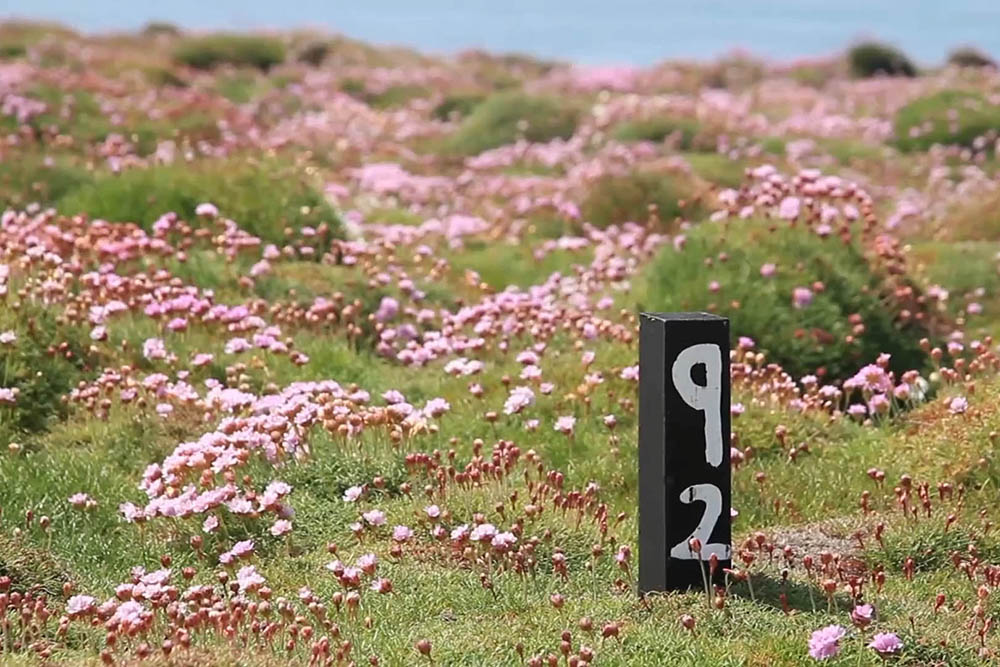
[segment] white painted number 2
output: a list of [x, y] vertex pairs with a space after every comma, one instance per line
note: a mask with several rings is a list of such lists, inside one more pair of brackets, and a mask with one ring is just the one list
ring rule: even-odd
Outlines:
[[721, 492], [717, 486], [707, 483], [688, 486], [680, 495], [680, 499], [685, 505], [696, 501], [705, 502], [705, 509], [700, 522], [691, 535], [671, 549], [670, 556], [677, 559], [686, 560], [695, 560], [698, 556], [691, 549], [689, 544], [691, 540], [696, 538], [702, 543], [702, 547], [700, 556], [702, 560], [709, 560], [714, 553], [720, 560], [728, 560], [730, 556], [730, 546], [722, 543], [708, 543], [722, 510], [722, 497]]
[[[722, 437], [722, 391], [722, 352], [719, 344], [701, 343], [686, 348], [678, 355], [672, 366], [672, 380], [680, 396], [690, 407], [703, 412], [705, 419], [704, 436], [706, 461], [715, 468], [722, 464], [724, 453]], [[731, 550], [729, 544], [709, 543], [709, 539], [722, 512], [722, 493], [715, 484], [703, 483], [687, 487], [680, 494], [681, 503], [689, 504], [698, 500], [706, 505], [701, 520], [689, 537], [674, 546], [669, 553], [671, 557], [684, 560], [695, 560], [699, 555], [692, 552], [688, 542], [696, 538], [702, 543], [701, 560], [707, 560], [714, 554], [721, 560], [729, 560]], [[691, 376], [692, 368], [703, 363], [706, 369], [706, 385], [702, 386], [694, 382]]]

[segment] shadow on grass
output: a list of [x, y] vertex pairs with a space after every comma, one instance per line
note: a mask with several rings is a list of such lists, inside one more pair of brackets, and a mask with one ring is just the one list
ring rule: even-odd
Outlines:
[[[829, 606], [829, 600], [818, 585], [811, 585], [790, 579], [784, 580], [766, 573], [754, 573], [752, 577], [753, 594], [751, 595], [749, 584], [744, 582], [730, 584], [729, 596], [753, 601], [758, 604], [784, 611], [799, 611], [803, 612], [826, 611]], [[842, 592], [836, 592], [833, 598], [834, 610], [851, 610], [854, 604], [851, 598]]]

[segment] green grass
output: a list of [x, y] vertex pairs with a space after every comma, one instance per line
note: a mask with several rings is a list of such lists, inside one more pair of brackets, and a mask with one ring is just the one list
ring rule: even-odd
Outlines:
[[[29, 638], [11, 601], [0, 615], [0, 664], [99, 666], [108, 631], [102, 621], [73, 621], [65, 638], [56, 633], [69, 590], [107, 601], [138, 566], [153, 571], [169, 561], [177, 589], [209, 585], [220, 595], [216, 611], [240, 602], [220, 585], [218, 555], [243, 538], [256, 542], [252, 563], [272, 587], [271, 608], [252, 611], [266, 625], [287, 609], [315, 634], [288, 651], [284, 629], [271, 648], [249, 636], [254, 620], [242, 618], [231, 641], [214, 629], [194, 630], [191, 650], [182, 650], [160, 604], [150, 633], [117, 639], [116, 664], [132, 664], [149, 643], [148, 665], [286, 666], [309, 663], [311, 641], [327, 636], [342, 665], [583, 665], [619, 667], [806, 665], [809, 633], [835, 622], [851, 629], [830, 665], [981, 665], [1000, 650], [995, 628], [979, 639], [975, 605], [996, 618], [995, 586], [979, 589], [1000, 559], [998, 362], [1000, 201], [981, 184], [997, 174], [991, 151], [963, 152], [979, 134], [991, 137], [995, 81], [975, 64], [925, 73], [920, 81], [850, 82], [843, 59], [773, 67], [740, 55], [709, 64], [669, 63], [645, 70], [633, 90], [598, 94], [573, 90], [562, 64], [472, 52], [447, 60], [315, 33], [194, 36], [163, 25], [133, 35], [91, 36], [34, 24], [2, 24], [0, 58], [14, 59], [11, 91], [47, 105], [23, 125], [12, 115], [1, 116], [0, 207], [43, 212], [3, 215], [0, 238], [0, 335], [0, 387], [19, 390], [16, 405], [0, 404], [0, 587], [45, 596], [51, 616], [43, 623], [33, 601]], [[732, 583], [722, 609], [708, 609], [701, 590], [637, 597], [637, 384], [620, 376], [637, 361], [637, 313], [641, 310], [705, 309], [731, 316], [733, 336], [750, 335], [764, 355], [736, 357], [757, 369], [733, 385], [732, 444], [744, 461], [732, 470], [734, 547], [765, 542], [749, 567], [752, 583]], [[397, 390], [417, 409], [439, 397], [451, 406], [441, 417], [398, 424], [372, 412], [340, 429], [345, 403], [322, 396], [307, 408], [288, 400], [260, 434], [260, 443], [294, 436], [309, 447], [278, 461], [255, 451], [233, 476], [182, 474], [197, 488], [228, 483], [257, 494], [274, 479], [289, 483], [294, 530], [286, 539], [271, 535], [272, 514], [240, 517], [221, 509], [218, 533], [202, 531], [203, 515], [126, 523], [118, 504], [147, 502], [138, 484], [150, 465], [223, 426], [240, 429], [250, 410], [225, 413], [143, 388], [126, 404], [113, 386], [90, 386], [106, 370], [137, 386], [156, 372], [205, 392], [213, 382], [261, 395], [301, 381], [332, 380], [382, 406], [384, 391]], [[757, 188], [747, 171], [769, 162], [779, 169], [761, 206], [821, 170], [871, 195], [861, 220], [822, 239], [807, 230], [815, 221], [709, 220], [719, 188]], [[800, 376], [822, 366], [830, 383], [852, 375], [883, 351], [894, 369], [920, 368], [931, 397], [868, 423], [799, 407]], [[362, 192], [353, 169], [386, 160], [451, 184], [449, 196]], [[325, 566], [373, 552], [394, 593], [380, 596], [362, 582], [357, 615], [334, 606], [342, 587]], [[518, 534], [519, 561], [453, 545], [430, 532], [483, 521]], [[458, 239], [430, 233], [412, 243], [389, 241], [370, 224], [419, 225], [454, 214], [482, 217], [488, 230]], [[520, 140], [542, 142], [574, 136], [566, 158], [552, 165], [530, 157], [472, 167], [462, 158]], [[190, 224], [132, 259], [116, 259], [117, 234], [139, 235], [137, 227], [93, 225], [97, 217], [148, 228], [171, 209]], [[247, 306], [246, 331], [196, 311], [149, 317], [144, 308], [188, 290], [216, 306]], [[258, 276], [259, 246], [230, 253], [219, 222], [194, 215], [204, 201], [283, 252]], [[430, 342], [472, 344], [411, 367], [394, 358], [411, 325]], [[310, 359], [304, 366], [274, 351], [226, 352], [227, 340], [259, 334], [258, 324]], [[840, 586], [829, 603], [801, 557], [837, 554]], [[850, 627], [850, 575], [858, 575], [878, 618], [863, 634]], [[909, 72], [900, 55], [879, 47], [860, 58], [856, 76]], [[956, 329], [964, 332], [964, 360], [946, 352], [936, 364], [916, 343], [925, 334], [938, 346]], [[875, 632], [896, 631], [906, 645], [901, 656], [884, 662], [864, 646]], [[926, 213], [889, 230], [884, 217], [909, 198], [928, 202]], [[396, 68], [432, 72], [434, 83], [383, 86], [381, 76]], [[115, 299], [130, 309], [106, 318], [107, 340], [91, 339], [95, 307]], [[361, 217], [352, 243], [340, 244], [340, 214], [323, 193], [335, 185], [339, 209]], [[697, 114], [650, 116], [662, 94], [699, 105]], [[300, 229], [325, 224], [313, 258], [295, 254]], [[532, 386], [535, 402], [518, 415], [502, 411], [516, 386]], [[351, 524], [376, 507], [388, 524], [355, 536]], [[458, 356], [483, 362], [475, 375], [452, 377], [444, 368]], [[146, 360], [141, 347], [159, 337], [176, 360]], [[402, 312], [382, 323], [374, 315], [385, 297], [398, 299]], [[306, 586], [324, 603], [326, 624], [299, 599]], [[540, 354], [538, 381], [516, 357], [529, 348]], [[813, 288], [813, 302], [800, 310], [791, 303], [795, 287]], [[133, 146], [109, 160], [110, 134], [120, 134]], [[900, 327], [902, 303], [930, 324]], [[786, 147], [803, 138], [817, 146], [799, 161]], [[399, 547], [390, 536], [395, 525], [411, 527], [414, 539]], [[371, 107], [358, 114], [336, 101], [345, 92]], [[545, 245], [567, 236], [587, 239], [579, 250]], [[920, 297], [932, 283], [951, 292], [945, 302]], [[563, 415], [577, 418], [572, 438], [553, 429]], [[162, 165], [156, 146], [170, 139], [176, 161]], [[608, 231], [627, 220], [649, 226], [646, 233]], [[620, 544], [633, 549], [628, 571], [614, 562]], [[87, 492], [97, 506], [77, 510], [67, 500]], [[368, 492], [352, 505], [342, 495], [359, 484]], [[183, 313], [188, 330], [171, 332], [166, 322]], [[957, 395], [969, 399], [964, 414], [948, 409]], [[414, 648], [421, 638], [431, 641], [430, 661]], [[169, 659], [160, 650], [165, 636], [177, 640]], [[215, 355], [204, 367], [189, 362], [199, 352]], [[884, 257], [887, 238], [906, 258]], [[902, 146], [912, 126], [931, 129]], [[973, 361], [974, 339], [992, 351]], [[88, 400], [66, 401], [66, 394], [81, 387]], [[766, 262], [778, 265], [773, 279], [759, 275]], [[955, 562], [976, 560], [972, 579]], [[424, 509], [433, 502], [443, 514], [432, 522]], [[680, 625], [684, 613], [696, 619], [694, 633]]]

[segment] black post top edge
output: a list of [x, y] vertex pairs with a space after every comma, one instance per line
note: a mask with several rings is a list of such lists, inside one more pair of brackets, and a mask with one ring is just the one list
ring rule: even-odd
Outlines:
[[647, 319], [661, 321], [723, 321], [728, 322], [729, 318], [705, 312], [673, 312], [669, 313], [653, 312], [641, 312], [640, 316]]

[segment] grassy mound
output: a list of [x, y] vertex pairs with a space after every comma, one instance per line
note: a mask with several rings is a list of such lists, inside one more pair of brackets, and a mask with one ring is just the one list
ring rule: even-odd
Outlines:
[[493, 148], [514, 142], [521, 137], [532, 142], [545, 142], [558, 138], [569, 138], [575, 131], [579, 117], [579, 108], [553, 97], [529, 95], [517, 92], [494, 94], [476, 107], [450, 139], [447, 146], [453, 152], [465, 155], [474, 155]]
[[[785, 227], [772, 231], [768, 222], [705, 223], [694, 228], [688, 236], [686, 247], [680, 252], [669, 246], [648, 266], [640, 292], [644, 309], [662, 311], [710, 311], [731, 317], [734, 335], [752, 337], [771, 360], [780, 364], [793, 375], [800, 376], [824, 368], [828, 376], [844, 378], [883, 352], [891, 354], [894, 367], [901, 369], [918, 367], [924, 362], [917, 343], [925, 333], [916, 327], [900, 328], [883, 300], [882, 281], [859, 250], [834, 238], [823, 239], [807, 229]], [[798, 308], [792, 299], [796, 288], [810, 289], [811, 302]], [[852, 316], [859, 316], [866, 330], [851, 342], [846, 341], [853, 332]], [[761, 266], [776, 264], [774, 276], [762, 279]]]
[[914, 77], [917, 73], [916, 66], [904, 53], [892, 46], [875, 42], [864, 42], [856, 45], [849, 50], [847, 56], [849, 67], [853, 75], [860, 78], [868, 78], [880, 75]]
[[174, 49], [174, 59], [181, 63], [199, 69], [210, 69], [223, 64], [254, 67], [265, 71], [285, 60], [285, 48], [280, 40], [263, 36], [217, 34], [185, 39]]
[[900, 109], [895, 116], [895, 143], [900, 149], [910, 151], [927, 149], [935, 144], [971, 146], [976, 138], [991, 132], [1000, 131], [1000, 106], [993, 105], [980, 95], [974, 93], [956, 90], [945, 90], [913, 101]]
[[653, 208], [661, 221], [670, 222], [677, 217], [695, 218], [699, 211], [698, 207], [690, 201], [692, 193], [689, 187], [675, 175], [649, 171], [636, 171], [628, 174], [605, 176], [592, 185], [582, 205], [583, 219], [599, 227], [625, 222], [644, 222], [649, 219]]
[[262, 161], [233, 159], [130, 170], [117, 175], [110, 174], [99, 177], [90, 183], [70, 192], [58, 202], [59, 210], [68, 214], [85, 212], [92, 218], [101, 218], [118, 222], [135, 222], [147, 228], [163, 213], [173, 211], [189, 220], [193, 219], [197, 205], [206, 201], [215, 204], [223, 215], [237, 221], [243, 228], [267, 241], [281, 242], [286, 227], [315, 226], [326, 221], [336, 230], [339, 226], [339, 219], [320, 191], [295, 167], [273, 160]]

